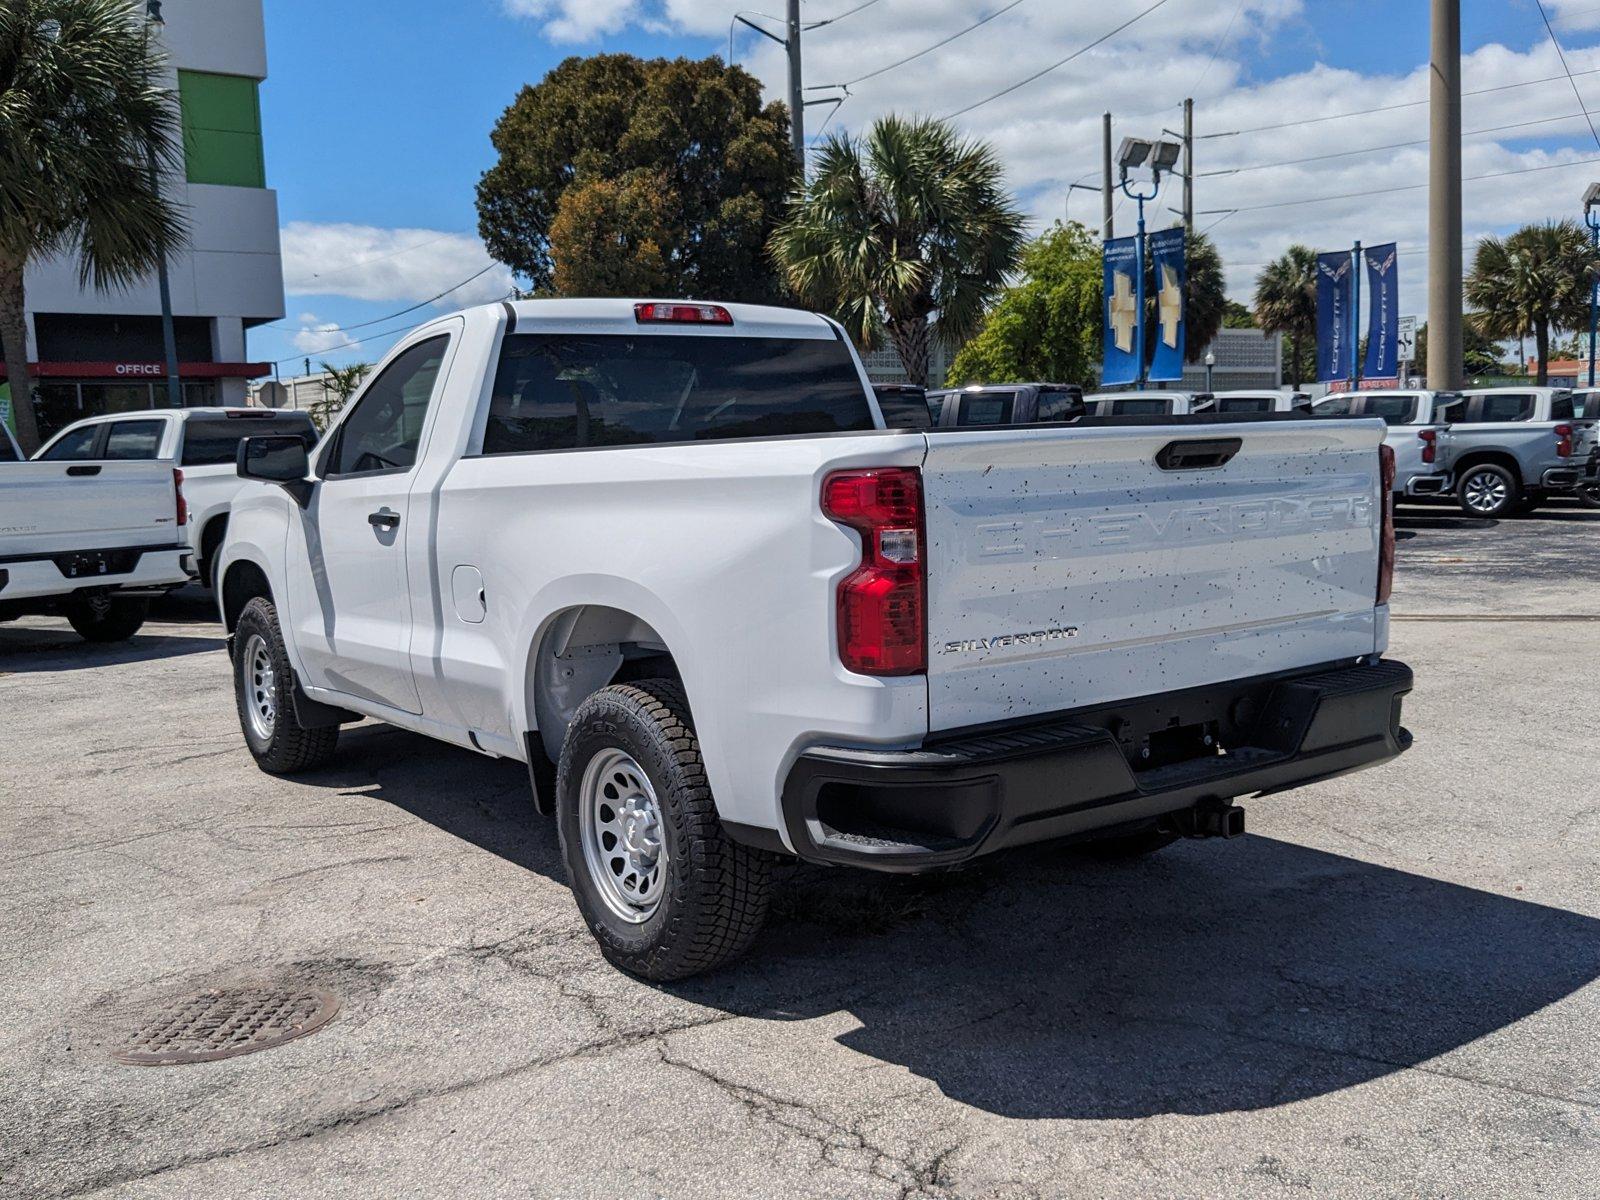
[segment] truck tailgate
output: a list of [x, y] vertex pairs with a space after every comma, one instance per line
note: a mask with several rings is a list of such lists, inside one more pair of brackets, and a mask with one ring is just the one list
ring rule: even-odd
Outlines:
[[0, 467], [0, 557], [53, 554], [73, 550], [108, 549], [136, 546], [173, 545], [182, 539], [177, 523], [172, 464], [159, 461], [98, 462], [31, 462]]
[[[1049, 430], [947, 431], [931, 438], [923, 472], [927, 528], [930, 725], [935, 731], [984, 724], [1255, 676], [1371, 654], [1380, 636], [1375, 601], [1381, 523], [1379, 453], [1382, 424], [1332, 420], [1185, 426], [1164, 424]], [[1222, 466], [1167, 470], [1156, 457], [1169, 443], [1238, 438], [1239, 448]]]

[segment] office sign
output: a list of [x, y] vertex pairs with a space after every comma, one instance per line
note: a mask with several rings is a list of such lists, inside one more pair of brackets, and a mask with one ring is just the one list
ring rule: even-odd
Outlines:
[[1137, 250], [1135, 237], [1124, 237], [1105, 242], [1103, 249], [1103, 293], [1104, 327], [1101, 384], [1107, 386], [1138, 382], [1144, 347], [1139, 344], [1142, 327], [1137, 301]]
[[1181, 226], [1148, 235], [1147, 242], [1152, 269], [1156, 333], [1148, 378], [1152, 381], [1177, 381], [1182, 379], [1185, 354], [1185, 302], [1186, 280], [1185, 233]]
[[1348, 250], [1319, 254], [1317, 260], [1317, 381], [1322, 382], [1349, 380], [1352, 376], [1354, 359], [1350, 339], [1354, 276], [1352, 256]]
[[1385, 380], [1398, 378], [1398, 362], [1404, 357], [1399, 353], [1398, 274], [1396, 244], [1391, 243], [1365, 248], [1363, 252], [1368, 282], [1368, 313], [1367, 348], [1362, 373], [1366, 380]]

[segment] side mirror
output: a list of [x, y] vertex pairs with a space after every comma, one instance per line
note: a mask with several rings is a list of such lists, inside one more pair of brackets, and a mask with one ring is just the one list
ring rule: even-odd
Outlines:
[[308, 504], [311, 492], [309, 457], [304, 439], [298, 435], [267, 435], [241, 439], [236, 458], [236, 471], [239, 477], [277, 484], [284, 487], [302, 508]]

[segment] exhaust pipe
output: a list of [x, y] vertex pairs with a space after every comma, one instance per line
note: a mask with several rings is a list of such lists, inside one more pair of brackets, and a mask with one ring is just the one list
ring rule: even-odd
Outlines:
[[1235, 838], [1243, 835], [1245, 831], [1245, 810], [1229, 801], [1218, 799], [1203, 800], [1193, 808], [1173, 815], [1172, 822], [1177, 832], [1188, 838]]

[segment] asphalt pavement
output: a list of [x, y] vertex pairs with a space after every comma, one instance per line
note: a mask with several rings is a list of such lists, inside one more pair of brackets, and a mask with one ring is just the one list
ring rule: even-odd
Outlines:
[[[774, 920], [748, 960], [721, 974], [663, 988], [628, 979], [600, 959], [565, 888], [552, 825], [531, 813], [523, 769], [370, 723], [348, 730], [332, 767], [290, 782], [255, 770], [237, 728], [223, 641], [204, 593], [181, 592], [127, 645], [88, 646], [57, 620], [0, 627], [0, 1197], [1035, 1197], [1387, 1196], [1592, 1198], [1600, 1189], [1600, 748], [1592, 719], [1600, 644], [1600, 515], [1571, 507], [1489, 526], [1441, 506], [1404, 512], [1392, 651], [1418, 674], [1405, 714], [1417, 744], [1395, 764], [1247, 805], [1249, 837], [1180, 845], [1144, 861], [1111, 865], [1051, 847], [1007, 856], [955, 875], [905, 880], [814, 869], [786, 869]], [[126, 1066], [110, 1056], [170, 998], [245, 985], [333, 993], [339, 1012], [321, 1031], [255, 1055], [174, 1067]]]

